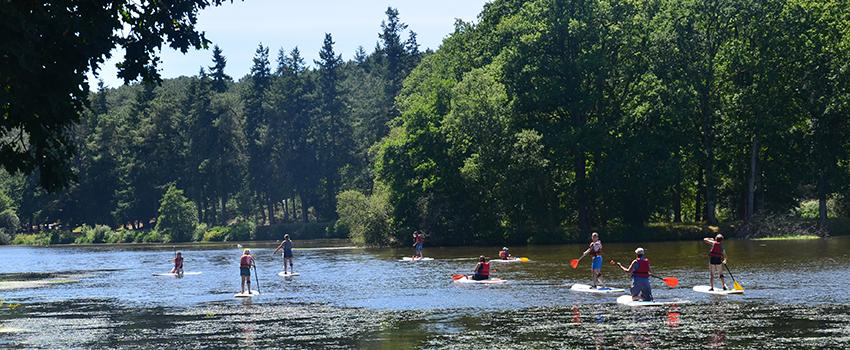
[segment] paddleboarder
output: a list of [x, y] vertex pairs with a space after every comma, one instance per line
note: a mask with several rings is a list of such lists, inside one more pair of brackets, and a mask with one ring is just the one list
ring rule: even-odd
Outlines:
[[413, 241], [414, 241], [413, 245], [415, 249], [415, 253], [412, 258], [414, 260], [418, 258], [422, 259], [423, 255], [422, 254], [424, 246], [424, 237], [422, 233], [418, 230], [416, 230], [413, 234]]
[[591, 263], [591, 267], [592, 283], [591, 288], [602, 287], [602, 276], [601, 269], [603, 264], [602, 251], [602, 243], [597, 232], [593, 232], [591, 235], [591, 241], [587, 250], [586, 249], [578, 260], [581, 261], [585, 256], [590, 255], [592, 260]]
[[294, 273], [293, 262], [293, 254], [292, 250], [293, 244], [288, 234], [284, 234], [283, 240], [273, 253], [274, 254], [281, 250], [283, 251], [283, 266], [284, 274], [288, 273], [287, 272], [287, 261], [289, 265], [289, 273]]
[[255, 267], [255, 262], [253, 257], [250, 253], [250, 249], [245, 249], [240, 259], [240, 265], [241, 287], [241, 294], [245, 294], [246, 288], [245, 288], [247, 283], [247, 288], [249, 295], [251, 292], [251, 267]]
[[177, 251], [173, 260], [174, 266], [172, 270], [171, 269], [171, 273], [176, 274], [179, 276], [183, 276], [183, 259], [181, 251]]
[[476, 281], [489, 279], [490, 264], [483, 255], [479, 257], [479, 261], [475, 267], [473, 275], [472, 274], [471, 279]]
[[632, 300], [637, 301], [652, 301], [653, 299], [651, 291], [651, 286], [649, 278], [652, 274], [651, 268], [649, 260], [645, 256], [645, 250], [640, 247], [635, 250], [636, 257], [627, 268], [618, 262], [615, 263], [624, 271], [630, 273], [632, 278], [631, 292]]
[[511, 256], [509, 252], [509, 248], [505, 247], [503, 247], [501, 251], [499, 253], [499, 258], [502, 260], [507, 260], [511, 258]]
[[723, 265], [726, 264], [726, 254], [722, 242], [724, 238], [721, 234], [717, 234], [714, 239], [708, 238], [704, 238], [705, 243], [712, 246], [709, 252], [710, 287], [708, 291], [713, 291], [714, 287], [715, 275], [719, 275], [722, 285], [723, 290], [727, 290], [727, 285], [726, 285], [723, 273]]

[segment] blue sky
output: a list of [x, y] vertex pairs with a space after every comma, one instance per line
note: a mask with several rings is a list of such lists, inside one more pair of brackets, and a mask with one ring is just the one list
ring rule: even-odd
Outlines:
[[[398, 8], [402, 20], [415, 32], [422, 49], [429, 48], [436, 49], [444, 37], [451, 32], [456, 18], [468, 21], [475, 20], [487, 0], [428, 0], [424, 1], [408, 0], [383, 1], [365, 0], [357, 1], [329, 0], [296, 1], [290, 0], [238, 0], [215, 8], [208, 8], [199, 14], [198, 29], [205, 32], [208, 39], [221, 47], [228, 61], [227, 73], [237, 79], [247, 74], [251, 64], [251, 59], [259, 42], [271, 47], [272, 64], [279, 48], [283, 47], [288, 51], [297, 45], [308, 64], [317, 58], [325, 32], [331, 33], [336, 43], [335, 48], [347, 60], [351, 59], [356, 48], [361, 45], [369, 52], [374, 49], [381, 21], [385, 19], [385, 11], [388, 6]], [[186, 54], [164, 48], [160, 69], [161, 75], [165, 78], [196, 74], [201, 66], [210, 66], [211, 50], [190, 51]], [[123, 83], [116, 76], [115, 62], [124, 54], [120, 51], [114, 51], [113, 56], [100, 71], [100, 76], [108, 86], [114, 87]], [[96, 84], [92, 79], [92, 89]]]

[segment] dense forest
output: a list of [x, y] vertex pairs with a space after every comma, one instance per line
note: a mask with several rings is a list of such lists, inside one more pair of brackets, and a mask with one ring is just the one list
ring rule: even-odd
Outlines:
[[[630, 1], [580, 0], [495, 0], [485, 6], [475, 23], [460, 22], [435, 52], [421, 52], [415, 38], [393, 8], [388, 9], [374, 51], [358, 50], [351, 61], [343, 61], [328, 33], [318, 60], [309, 65], [296, 48], [278, 51], [273, 65], [269, 47], [259, 44], [249, 75], [235, 81], [227, 75], [225, 52], [217, 47], [198, 75], [108, 89], [101, 87], [89, 96], [88, 106], [70, 136], [78, 149], [71, 162], [76, 179], [61, 190], [45, 191], [37, 173], [2, 173], [0, 185], [0, 234], [59, 242], [231, 240], [270, 238], [257, 232], [286, 223], [316, 224], [328, 232], [348, 232], [356, 242], [376, 245], [405, 243], [414, 228], [427, 232], [432, 243], [449, 244], [556, 242], [579, 237], [592, 230], [634, 230], [660, 224], [730, 225], [745, 233], [798, 229], [811, 220], [813, 229], [826, 234], [831, 219], [850, 215], [850, 0], [652, 0]], [[22, 234], [56, 227], [61, 230], [43, 236]]]

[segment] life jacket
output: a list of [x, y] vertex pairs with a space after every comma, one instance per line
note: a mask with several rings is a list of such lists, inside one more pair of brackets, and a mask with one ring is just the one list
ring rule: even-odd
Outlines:
[[503, 250], [499, 252], [499, 257], [502, 259], [507, 259], [509, 255], [509, 253], [508, 252]]
[[253, 259], [250, 255], [242, 255], [240, 259], [240, 268], [246, 268], [251, 266], [251, 263]]
[[484, 262], [480, 264], [479, 271], [478, 270], [477, 274], [483, 277], [489, 277], [490, 262]]
[[424, 243], [424, 238], [420, 235], [415, 235], [414, 238], [415, 243]]
[[[601, 256], [602, 254], [602, 243], [599, 239], [597, 242], [591, 242], [589, 246], [590, 252], [591, 253], [589, 253], [591, 257]], [[593, 249], [596, 246], [598, 246], [598, 250]], [[594, 243], [598, 243], [598, 245], [596, 244]]]
[[722, 257], [723, 255], [722, 243], [716, 240], [713, 244], [711, 249], [709, 253], [709, 256], [714, 257]]
[[648, 278], [650, 274], [649, 275], [650, 267], [650, 263], [648, 259], [644, 258], [645, 259], [635, 259], [635, 263], [636, 265], [632, 274], [633, 276], [640, 277]]
[[175, 257], [174, 261], [175, 267], [179, 268], [183, 268], [183, 258], [181, 257]]

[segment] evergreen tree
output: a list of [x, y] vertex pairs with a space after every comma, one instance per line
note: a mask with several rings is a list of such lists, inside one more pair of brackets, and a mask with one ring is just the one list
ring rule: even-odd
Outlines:
[[216, 45], [213, 49], [213, 66], [209, 67], [210, 72], [210, 76], [212, 80], [211, 85], [212, 90], [216, 92], [221, 93], [226, 91], [228, 83], [232, 82], [232, 78], [225, 73], [226, 59], [223, 55], [220, 47]]

